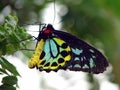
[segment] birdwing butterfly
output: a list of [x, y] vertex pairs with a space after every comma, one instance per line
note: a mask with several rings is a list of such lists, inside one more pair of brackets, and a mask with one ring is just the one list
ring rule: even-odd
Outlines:
[[59, 30], [55, 30], [51, 24], [47, 24], [49, 25], [44, 26], [41, 31], [40, 31], [37, 39], [38, 41], [35, 51], [33, 55], [29, 61], [29, 67], [32, 68], [36, 67], [40, 71], [44, 71], [48, 72], [53, 71], [57, 71], [60, 69], [66, 70], [68, 69], [72, 71], [80, 71], [92, 73], [96, 74], [101, 73], [105, 71], [109, 64], [108, 61], [104, 55], [99, 51], [95, 48], [90, 45], [84, 41], [66, 32], [61, 31]]

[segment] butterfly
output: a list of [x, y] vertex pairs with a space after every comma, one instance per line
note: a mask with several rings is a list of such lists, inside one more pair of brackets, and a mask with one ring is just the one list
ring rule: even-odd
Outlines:
[[48, 72], [53, 71], [57, 71], [61, 69], [64, 70], [76, 71], [80, 71], [87, 72], [95, 74], [103, 73], [109, 65], [108, 61], [104, 55], [99, 51], [95, 48], [90, 45], [84, 41], [66, 32], [61, 31], [59, 30], [55, 30], [51, 24], [47, 24], [49, 25], [46, 25], [41, 29], [37, 38], [37, 45], [33, 55], [29, 61], [28, 65], [30, 69], [36, 67], [40, 71], [44, 71]]

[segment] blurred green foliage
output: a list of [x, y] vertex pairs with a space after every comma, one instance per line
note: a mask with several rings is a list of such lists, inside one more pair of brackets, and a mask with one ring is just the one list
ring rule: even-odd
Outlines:
[[[72, 34], [73, 34], [89, 42], [99, 49], [103, 50], [105, 54], [108, 58], [113, 68], [113, 72], [109, 75], [110, 80], [114, 81], [115, 82], [120, 85], [120, 70], [119, 72], [120, 64], [119, 66], [120, 60], [120, 29], [119, 31], [120, 25], [120, 9], [119, 11], [120, 5], [120, 1], [118, 0], [55, 0], [55, 3], [58, 3], [67, 7], [67, 13], [63, 16], [61, 17], [62, 21], [62, 28], [64, 28]], [[54, 2], [54, 0], [0, 0], [0, 18], [4, 20], [0, 22], [1, 24], [5, 19], [5, 24], [1, 26], [0, 27], [0, 52], [0, 56], [2, 55], [11, 54], [15, 51], [20, 50], [21, 46], [18, 42], [17, 45], [9, 42], [13, 41], [17, 42], [24, 39], [29, 37], [29, 35], [25, 32], [23, 28], [17, 25], [18, 21], [16, 17], [8, 17], [15, 20], [11, 21], [6, 21], [5, 17], [9, 14], [10, 13], [17, 16], [19, 20], [19, 24], [31, 23], [36, 22], [42, 22], [41, 19], [45, 16], [42, 16], [42, 12], [45, 7], [50, 3]], [[61, 13], [64, 12], [64, 7], [62, 10], [61, 8]], [[25, 43], [21, 45], [24, 47]], [[114, 74], [114, 78], [112, 77]], [[7, 10], [9, 10], [9, 13], [8, 12]], [[92, 76], [90, 76], [91, 78], [92, 79]], [[93, 80], [90, 80], [91, 81], [93, 82]]]
[[[5, 20], [4, 24], [0, 26], [0, 43], [1, 47], [0, 50], [0, 56], [8, 54], [12, 54], [16, 51], [21, 49], [19, 48], [23, 48], [23, 45], [24, 47], [26, 40], [24, 43], [24, 39], [26, 39], [32, 37], [28, 34], [26, 32], [24, 28], [19, 26], [17, 23], [18, 23], [18, 21], [17, 17], [14, 17], [10, 15], [8, 15], [5, 19]], [[21, 42], [23, 43], [20, 43]]]
[[17, 76], [21, 76], [20, 75], [16, 69], [16, 67], [7, 61], [4, 57], [0, 57], [0, 66], [1, 64], [0, 71], [0, 76], [3, 75], [4, 75], [4, 76], [1, 82], [2, 82], [2, 85], [0, 85], [0, 90], [16, 90], [16, 87], [18, 87], [18, 85], [17, 81], [18, 83]]
[[[17, 17], [9, 15], [5, 18], [4, 24], [2, 25], [0, 25], [0, 75], [3, 75], [4, 76], [2, 80], [2, 85], [0, 86], [0, 90], [16, 90], [17, 84], [17, 76], [21, 76], [20, 75], [16, 69], [16, 67], [9, 62], [4, 57], [4, 55], [12, 55], [14, 52], [19, 50], [24, 47], [25, 48], [27, 41], [27, 39], [31, 37], [29, 34], [27, 34], [24, 28], [19, 26], [17, 23], [18, 23], [18, 21]], [[25, 42], [24, 40], [25, 38]]]

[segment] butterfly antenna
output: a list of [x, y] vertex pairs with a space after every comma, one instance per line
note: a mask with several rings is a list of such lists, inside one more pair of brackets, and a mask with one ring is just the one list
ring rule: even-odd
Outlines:
[[44, 25], [40, 25], [39, 28], [39, 32], [44, 30], [46, 28], [46, 24], [42, 24]]
[[35, 25], [39, 25], [39, 32], [43, 30], [43, 26], [44, 27], [47, 25], [45, 23], [37, 22], [35, 22]]

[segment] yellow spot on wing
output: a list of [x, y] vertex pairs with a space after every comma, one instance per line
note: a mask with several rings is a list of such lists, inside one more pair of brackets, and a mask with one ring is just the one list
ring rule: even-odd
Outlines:
[[52, 70], [54, 70], [58, 68], [58, 66], [53, 66], [49, 68]]
[[58, 38], [53, 38], [57, 43], [57, 44], [61, 46], [64, 42], [64, 41]]
[[66, 60], [64, 61], [69, 61], [71, 58], [71, 56], [69, 55], [64, 58]]
[[44, 41], [45, 40], [41, 39], [38, 44], [32, 57], [31, 58], [28, 63], [28, 67], [30, 68], [34, 68], [36, 65], [37, 67], [40, 62], [39, 58], [41, 54], [43, 48], [44, 42]]

